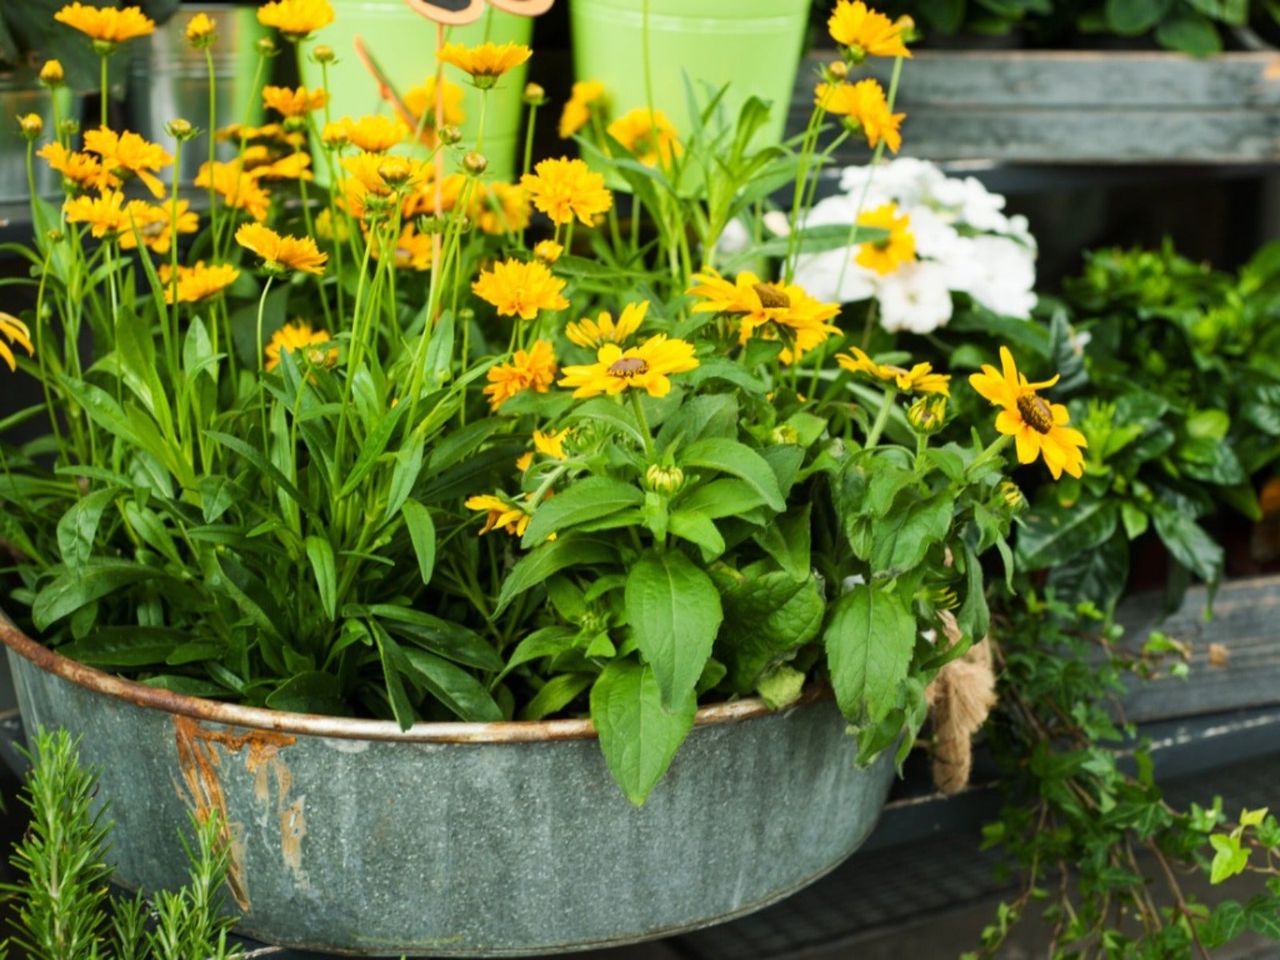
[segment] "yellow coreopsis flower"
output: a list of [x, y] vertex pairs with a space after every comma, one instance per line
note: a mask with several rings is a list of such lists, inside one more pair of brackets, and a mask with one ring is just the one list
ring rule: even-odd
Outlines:
[[446, 44], [439, 52], [438, 59], [459, 69], [470, 75], [474, 84], [481, 89], [491, 87], [501, 75], [524, 63], [530, 58], [532, 51], [526, 45], [510, 42], [499, 44], [486, 42], [474, 47], [469, 47], [456, 43]]
[[81, 196], [67, 200], [63, 207], [65, 219], [69, 223], [85, 223], [90, 225], [93, 236], [100, 238], [110, 235], [116, 235], [130, 228], [124, 210], [125, 204], [123, 194], [117, 190], [110, 190], [93, 197]]
[[871, 9], [861, 0], [839, 0], [828, 21], [829, 34], [837, 43], [848, 48], [853, 59], [857, 62], [868, 56], [911, 57], [902, 37], [903, 25], [895, 22], [882, 13]]
[[266, 221], [270, 208], [270, 195], [258, 182], [253, 173], [242, 169], [238, 162], [229, 163], [215, 162], [212, 166], [206, 162], [200, 167], [194, 183], [198, 187], [208, 188], [212, 186], [226, 205], [234, 209], [245, 210], [256, 222]]
[[138, 37], [149, 35], [155, 31], [155, 22], [145, 15], [140, 7], [132, 6], [123, 8], [90, 6], [79, 2], [74, 2], [65, 6], [54, 14], [54, 19], [79, 31], [97, 42], [113, 45]]
[[315, 178], [311, 170], [311, 158], [309, 154], [300, 151], [292, 153], [268, 163], [257, 166], [248, 174], [256, 180], [303, 180], [310, 181]]
[[286, 117], [301, 117], [312, 111], [323, 108], [327, 100], [327, 95], [323, 87], [310, 90], [303, 85], [295, 89], [286, 87], [268, 85], [263, 87], [262, 94], [264, 106], [275, 111]]
[[646, 108], [641, 107], [632, 110], [610, 123], [607, 129], [608, 134], [630, 152], [642, 163], [648, 166], [667, 165], [683, 153], [676, 129], [664, 112], [658, 109], [651, 112]]
[[107, 189], [121, 184], [119, 178], [104, 169], [100, 161], [90, 154], [70, 151], [59, 142], [53, 140], [38, 151], [37, 155], [46, 160], [51, 168], [80, 189]]
[[326, 26], [334, 20], [334, 12], [328, 0], [276, 0], [259, 7], [257, 14], [259, 22], [266, 26], [277, 28], [289, 38], [295, 40], [300, 39]]
[[56, 59], [50, 59], [45, 62], [40, 71], [39, 76], [39, 80], [48, 87], [55, 87], [61, 85], [64, 81], [64, 72], [63, 67], [60, 61]]
[[188, 20], [185, 30], [185, 37], [192, 46], [199, 48], [207, 46], [213, 41], [216, 25], [213, 19], [203, 12], [198, 12]]
[[[433, 248], [434, 244], [432, 235], [418, 233], [414, 224], [410, 223], [403, 228], [393, 250], [393, 263], [396, 268], [423, 271], [430, 269], [434, 253]], [[381, 259], [380, 243], [374, 242], [370, 250], [373, 259]]]
[[950, 375], [935, 373], [931, 364], [926, 362], [918, 363], [909, 368], [875, 362], [862, 350], [855, 346], [850, 348], [848, 354], [837, 354], [837, 362], [843, 368], [851, 372], [865, 374], [884, 382], [893, 384], [899, 390], [922, 394], [933, 394], [949, 396]]
[[[264, 350], [266, 360], [265, 371], [272, 371], [280, 364], [281, 351], [294, 352], [306, 348], [331, 343], [332, 336], [324, 330], [313, 330], [309, 324], [303, 321], [293, 321], [285, 324], [272, 335]], [[337, 361], [337, 349], [305, 351], [304, 355], [314, 363], [327, 365]]]
[[202, 261], [198, 261], [194, 267], [179, 265], [176, 285], [171, 283], [171, 272], [168, 264], [161, 264], [158, 275], [165, 286], [165, 303], [174, 303], [175, 285], [177, 302], [188, 303], [199, 302], [214, 296], [227, 288], [239, 277], [240, 271], [230, 264], [217, 264], [207, 265]]
[[513, 536], [523, 536], [529, 524], [531, 517], [524, 507], [500, 495], [477, 495], [466, 499], [465, 504], [467, 509], [487, 513], [486, 521], [480, 532], [481, 536], [495, 529], [502, 529]]
[[519, 316], [525, 320], [533, 320], [540, 310], [559, 310], [568, 307], [569, 303], [561, 294], [566, 282], [552, 275], [545, 265], [537, 261], [525, 262], [512, 259], [494, 264], [489, 270], [484, 271], [472, 285], [473, 292], [482, 299], [493, 305], [501, 316]]
[[890, 235], [882, 241], [860, 243], [855, 258], [855, 262], [883, 276], [894, 272], [900, 264], [916, 260], [915, 236], [909, 231], [910, 219], [906, 214], [899, 215], [895, 204], [888, 203], [861, 214], [858, 219], [858, 225], [887, 229]]
[[574, 389], [573, 397], [581, 399], [604, 394], [615, 395], [630, 389], [643, 389], [652, 397], [665, 397], [671, 390], [670, 375], [695, 370], [699, 364], [692, 344], [680, 339], [669, 339], [663, 334], [657, 334], [638, 346], [624, 349], [610, 342], [598, 348], [597, 363], [565, 367], [558, 385]]
[[1051, 387], [1059, 380], [1058, 375], [1046, 381], [1032, 383], [1018, 371], [1010, 350], [1002, 345], [1000, 352], [1002, 369], [998, 371], [993, 365], [983, 364], [981, 371], [970, 376], [969, 382], [977, 392], [994, 405], [1002, 408], [996, 419], [995, 426], [1001, 433], [1014, 437], [1018, 461], [1027, 465], [1041, 456], [1055, 480], [1064, 472], [1076, 478], [1082, 477], [1084, 460], [1081, 450], [1087, 447], [1087, 441], [1083, 434], [1069, 426], [1069, 413], [1064, 405], [1051, 403], [1038, 395], [1037, 391]]
[[471, 214], [475, 220], [477, 226], [484, 234], [495, 235], [518, 232], [526, 227], [530, 218], [530, 208], [527, 193], [518, 185], [499, 182], [488, 184], [479, 184], [473, 195]]
[[601, 101], [605, 93], [605, 89], [601, 81], [589, 80], [574, 82], [570, 98], [563, 107], [558, 127], [559, 136], [563, 139], [570, 138], [591, 121], [592, 105]]
[[550, 239], [544, 239], [536, 244], [533, 251], [535, 257], [544, 264], [551, 265], [558, 261], [564, 250], [562, 245]]
[[29, 356], [33, 355], [34, 351], [30, 336], [30, 330], [24, 322], [13, 315], [0, 311], [0, 335], [8, 339], [9, 345], [0, 338], [0, 355], [11, 371], [16, 371], [16, 358], [9, 344], [15, 344], [25, 349]]
[[[436, 142], [437, 111], [436, 76], [431, 75], [421, 84], [406, 90], [403, 100], [411, 115], [403, 119], [415, 130], [421, 123], [423, 142], [432, 147]], [[440, 105], [442, 126], [463, 124], [466, 115], [462, 108], [464, 93], [463, 89], [445, 78], [441, 86]]]
[[138, 134], [130, 131], [117, 133], [106, 126], [84, 132], [84, 150], [100, 157], [103, 168], [118, 177], [135, 176], [141, 180], [155, 198], [160, 199], [165, 195], [164, 185], [153, 173], [173, 163], [173, 156], [162, 147], [146, 140]]
[[350, 144], [367, 153], [384, 153], [404, 141], [409, 133], [407, 126], [396, 118], [380, 115], [362, 116], [354, 121], [347, 117], [342, 118], [337, 124], [338, 130], [330, 130], [331, 124], [327, 124], [322, 137], [337, 138], [341, 142]]
[[790, 363], [840, 331], [829, 321], [839, 313], [839, 305], [819, 302], [798, 285], [764, 282], [752, 272], [741, 272], [731, 283], [711, 268], [691, 277], [694, 284], [686, 293], [704, 300], [693, 308], [694, 312], [711, 312], [739, 317], [739, 343], [744, 344], [752, 337], [783, 340], [787, 346], [779, 355], [783, 363]]
[[856, 83], [818, 84], [815, 91], [815, 103], [828, 112], [845, 117], [850, 126], [863, 133], [869, 146], [874, 148], [882, 141], [895, 154], [901, 147], [900, 127], [905, 114], [891, 112], [883, 89], [875, 79], [865, 79]]
[[318, 275], [324, 273], [324, 265], [328, 258], [327, 254], [319, 251], [313, 239], [308, 237], [283, 236], [260, 223], [247, 223], [240, 226], [235, 235], [235, 239], [239, 244], [256, 253], [262, 258], [267, 269], [273, 272], [282, 272], [294, 270]]
[[140, 200], [130, 201], [126, 206], [124, 212], [126, 226], [121, 231], [119, 241], [122, 250], [136, 249], [137, 239], [134, 233], [135, 226], [147, 248], [162, 256], [170, 252], [175, 222], [179, 234], [194, 234], [199, 228], [199, 216], [190, 209], [189, 201], [179, 199], [175, 208], [172, 199], [161, 205], [154, 205]]
[[527, 350], [516, 350], [511, 363], [495, 365], [488, 370], [486, 376], [488, 384], [482, 392], [488, 397], [491, 408], [497, 410], [508, 399], [530, 388], [537, 393], [547, 393], [553, 384], [557, 370], [556, 360], [552, 344], [545, 340], [538, 340]]
[[583, 160], [563, 158], [542, 160], [535, 166], [533, 174], [524, 174], [520, 183], [538, 210], [544, 213], [557, 225], [567, 224], [576, 217], [583, 225], [592, 226], [596, 217], [608, 211], [612, 205], [612, 195], [605, 186], [603, 176], [591, 170]]
[[606, 343], [622, 343], [636, 332], [644, 321], [650, 301], [643, 301], [637, 304], [629, 304], [624, 307], [616, 323], [608, 311], [601, 311], [595, 321], [585, 318], [567, 325], [565, 332], [568, 339], [573, 343], [584, 348], [595, 349]]

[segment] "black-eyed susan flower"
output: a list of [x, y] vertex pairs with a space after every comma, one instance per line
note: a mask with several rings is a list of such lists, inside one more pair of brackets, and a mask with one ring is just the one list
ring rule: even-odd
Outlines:
[[482, 392], [488, 397], [491, 408], [497, 410], [508, 399], [526, 390], [532, 390], [537, 393], [547, 393], [554, 384], [557, 368], [553, 345], [547, 340], [537, 340], [526, 350], [517, 350], [510, 363], [495, 365], [488, 370], [486, 376], [488, 384]]
[[1064, 472], [1078, 478], [1083, 474], [1083, 448], [1087, 448], [1087, 440], [1081, 432], [1069, 427], [1069, 413], [1064, 405], [1052, 403], [1039, 396], [1038, 391], [1051, 387], [1060, 379], [1056, 375], [1048, 381], [1030, 382], [1018, 371], [1012, 353], [1004, 346], [1000, 347], [1001, 371], [988, 364], [969, 378], [970, 385], [993, 405], [1001, 408], [994, 424], [999, 432], [1014, 438], [1019, 463], [1029, 464], [1041, 456], [1055, 480]]
[[269, 85], [263, 87], [262, 94], [264, 106], [277, 112], [286, 117], [301, 117], [312, 111], [323, 108], [327, 101], [327, 94], [323, 88], [309, 89], [304, 86], [294, 88]]
[[590, 122], [593, 108], [604, 99], [605, 89], [600, 81], [589, 80], [574, 82], [571, 95], [563, 107], [557, 130], [561, 139], [569, 139]]
[[860, 243], [854, 262], [883, 276], [894, 272], [902, 264], [916, 259], [916, 247], [914, 234], [909, 231], [910, 219], [907, 214], [899, 214], [897, 206], [892, 203], [887, 203], [861, 214], [858, 219], [858, 225], [885, 229], [889, 235], [883, 240]]
[[558, 385], [574, 389], [573, 397], [581, 399], [603, 394], [615, 395], [630, 389], [643, 390], [653, 397], [665, 397], [671, 390], [670, 376], [696, 369], [699, 364], [692, 344], [680, 339], [669, 339], [663, 334], [657, 334], [638, 346], [624, 350], [616, 344], [610, 343], [598, 348], [597, 363], [565, 367]]
[[260, 24], [278, 29], [290, 39], [299, 40], [333, 22], [335, 16], [333, 9], [328, 0], [276, 0], [259, 7], [257, 14]]
[[903, 40], [903, 24], [892, 20], [882, 13], [871, 9], [861, 0], [839, 0], [828, 21], [828, 27], [831, 37], [839, 44], [847, 48], [852, 59], [857, 62], [868, 56], [911, 57], [910, 53]]
[[595, 321], [585, 318], [567, 325], [565, 331], [567, 338], [573, 343], [584, 348], [595, 349], [606, 343], [622, 344], [641, 327], [649, 306], [649, 301], [625, 305], [616, 322], [609, 311], [601, 311]]
[[536, 209], [544, 213], [557, 225], [569, 224], [576, 217], [583, 225], [592, 226], [597, 216], [607, 212], [612, 206], [612, 193], [605, 187], [603, 175], [592, 171], [583, 160], [563, 158], [546, 159], [537, 163], [532, 174], [524, 174], [521, 184]]
[[257, 222], [242, 224], [235, 234], [236, 242], [259, 255], [268, 271], [280, 273], [292, 270], [314, 274], [323, 274], [328, 255], [318, 250], [314, 240], [308, 237], [283, 236]]
[[471, 76], [474, 85], [481, 89], [492, 87], [500, 76], [526, 62], [533, 52], [526, 45], [510, 42], [499, 44], [485, 42], [473, 47], [452, 43], [446, 44], [439, 52], [438, 59], [461, 70]]
[[536, 429], [532, 432], [533, 451], [528, 451], [515, 461], [518, 470], [525, 471], [532, 464], [535, 454], [540, 454], [555, 460], [563, 460], [567, 457], [564, 448], [564, 442], [571, 432], [570, 428], [565, 428], [559, 431], [544, 431]]
[[239, 277], [240, 271], [235, 266], [228, 264], [206, 264], [199, 260], [194, 267], [179, 265], [176, 284], [171, 283], [172, 276], [168, 264], [161, 264], [159, 276], [165, 287], [165, 303], [174, 303], [176, 287], [176, 301], [183, 303], [197, 303], [214, 296], [226, 289]]
[[693, 284], [686, 293], [704, 299], [692, 310], [735, 316], [739, 322], [739, 342], [745, 344], [750, 338], [781, 339], [787, 344], [779, 359], [788, 364], [841, 331], [829, 321], [839, 313], [839, 305], [818, 301], [796, 284], [766, 283], [753, 273], [744, 270], [731, 282], [710, 268], [691, 277]]
[[[30, 330], [24, 322], [12, 315], [0, 310], [0, 357], [7, 365], [11, 371], [16, 371], [16, 359], [10, 345], [16, 345], [24, 349], [30, 357], [34, 352], [30, 336]], [[8, 344], [4, 343], [7, 338]]]
[[83, 33], [95, 42], [112, 45], [153, 33], [155, 29], [155, 22], [145, 15], [139, 6], [131, 6], [120, 8], [91, 6], [76, 1], [63, 7], [54, 14], [54, 19]]
[[500, 494], [471, 496], [465, 502], [466, 509], [486, 513], [485, 523], [480, 532], [481, 536], [495, 529], [501, 529], [514, 536], [523, 536], [529, 525], [531, 517], [524, 506]]
[[162, 147], [146, 140], [138, 134], [130, 131], [118, 133], [105, 126], [86, 131], [84, 135], [84, 151], [98, 155], [104, 169], [119, 178], [137, 177], [157, 200], [165, 194], [164, 184], [153, 174], [173, 163], [173, 156]]
[[864, 79], [855, 83], [819, 83], [815, 90], [815, 104], [830, 113], [844, 117], [849, 126], [864, 135], [870, 148], [875, 148], [882, 140], [891, 152], [897, 153], [901, 145], [900, 126], [906, 114], [891, 112], [883, 88], [875, 79]]
[[854, 373], [861, 373], [886, 383], [891, 383], [899, 390], [920, 394], [931, 394], [949, 396], [950, 375], [934, 372], [931, 364], [926, 362], [918, 363], [909, 368], [876, 362], [860, 348], [854, 346], [845, 354], [837, 354], [837, 362], [842, 368]]
[[[264, 370], [271, 371], [279, 365], [282, 351], [290, 352], [301, 351], [308, 360], [320, 365], [332, 364], [337, 358], [337, 348], [326, 351], [320, 348], [332, 341], [331, 335], [323, 330], [314, 330], [308, 323], [299, 320], [287, 323], [274, 332], [264, 349], [266, 361]], [[310, 351], [306, 348], [316, 348]]]
[[607, 129], [607, 134], [630, 152], [642, 163], [648, 166], [657, 166], [660, 160], [664, 166], [683, 153], [676, 129], [664, 112], [641, 107], [632, 110], [610, 123]]
[[569, 304], [561, 294], [566, 282], [552, 275], [545, 265], [537, 261], [524, 262], [511, 259], [496, 263], [489, 269], [484, 271], [472, 285], [473, 292], [480, 298], [493, 305], [501, 316], [518, 316], [525, 320], [534, 320], [540, 310], [557, 310], [566, 308]]

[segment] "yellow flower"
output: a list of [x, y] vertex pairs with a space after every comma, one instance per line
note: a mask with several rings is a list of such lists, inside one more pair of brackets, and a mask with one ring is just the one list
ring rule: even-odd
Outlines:
[[[413, 130], [422, 125], [422, 142], [433, 148], [436, 144], [436, 75], [431, 75], [421, 84], [406, 91], [403, 98], [411, 116], [402, 117]], [[464, 96], [463, 89], [445, 78], [441, 87], [441, 101], [442, 125], [461, 125], [465, 119], [462, 103]]]
[[[273, 371], [279, 364], [282, 350], [292, 353], [303, 348], [330, 343], [332, 339], [331, 335], [323, 330], [313, 330], [309, 324], [303, 321], [293, 321], [285, 324], [272, 335], [264, 350], [266, 359], [265, 371]], [[330, 364], [336, 360], [337, 348], [319, 353], [321, 363]], [[308, 351], [305, 355], [310, 357], [312, 352]]]
[[[240, 271], [230, 264], [219, 264], [207, 265], [202, 261], [198, 261], [194, 267], [179, 265], [176, 286], [177, 301], [185, 303], [200, 302], [221, 292], [229, 286], [238, 278]], [[165, 287], [165, 303], [174, 303], [174, 286], [170, 284], [171, 276], [168, 264], [162, 264], [158, 274]]]
[[861, 214], [858, 219], [859, 225], [887, 229], [890, 235], [882, 241], [860, 243], [854, 262], [883, 276], [894, 272], [900, 264], [913, 261], [916, 257], [915, 237], [909, 230], [910, 220], [908, 214], [898, 215], [898, 209], [894, 203], [888, 203]]
[[554, 382], [557, 369], [553, 346], [547, 340], [538, 340], [527, 350], [516, 350], [511, 363], [497, 365], [489, 369], [486, 375], [489, 385], [484, 388], [483, 393], [488, 396], [491, 408], [497, 411], [505, 401], [527, 389], [532, 389], [538, 393], [547, 393]]
[[499, 495], [479, 495], [468, 498], [465, 502], [466, 508], [487, 513], [486, 521], [479, 534], [483, 535], [499, 528], [514, 536], [523, 536], [529, 524], [531, 517], [524, 507]]
[[970, 375], [969, 382], [976, 391], [994, 405], [1002, 408], [996, 419], [996, 427], [1001, 433], [1014, 437], [1019, 463], [1030, 464], [1040, 455], [1056, 480], [1065, 472], [1078, 479], [1083, 473], [1083, 456], [1080, 450], [1088, 445], [1083, 433], [1069, 427], [1069, 415], [1065, 406], [1051, 403], [1039, 396], [1037, 391], [1051, 387], [1059, 380], [1058, 375], [1044, 382], [1031, 383], [1018, 371], [1010, 351], [1003, 345], [1000, 349], [1002, 370], [998, 371], [991, 365], [983, 364], [981, 372]]
[[[0, 333], [9, 340], [10, 344], [16, 344], [25, 349], [29, 356], [33, 355], [33, 347], [30, 337], [30, 330], [25, 323], [13, 315], [0, 311]], [[9, 345], [0, 339], [0, 359], [3, 359], [11, 371], [16, 371], [16, 359]]]
[[683, 152], [676, 129], [662, 110], [654, 110], [651, 115], [647, 108], [636, 108], [609, 124], [607, 133], [629, 151], [642, 163], [649, 166], [656, 166], [660, 160], [665, 167]]
[[591, 119], [592, 106], [603, 98], [605, 91], [603, 84], [599, 81], [590, 80], [573, 83], [571, 96], [564, 106], [559, 122], [558, 130], [560, 138], [565, 139], [570, 138], [586, 125]]
[[123, 193], [114, 190], [104, 192], [97, 197], [82, 196], [69, 199], [64, 205], [64, 215], [67, 223], [88, 223], [91, 227], [93, 236], [100, 238], [117, 234], [128, 228], [128, 221], [125, 216]]
[[494, 264], [489, 270], [484, 271], [472, 285], [473, 293], [494, 306], [500, 316], [519, 316], [525, 320], [534, 320], [539, 310], [559, 310], [568, 307], [569, 303], [561, 294], [566, 282], [553, 276], [545, 265], [536, 261], [527, 262], [512, 259]]
[[[161, 255], [168, 254], [171, 248], [175, 209], [172, 199], [159, 206], [138, 200], [128, 202], [124, 210], [125, 225], [120, 234], [119, 241], [121, 249], [136, 249], [137, 241], [134, 231], [135, 226], [149, 250]], [[199, 221], [198, 215], [190, 209], [189, 201], [179, 199], [176, 208], [176, 225], [178, 234], [190, 234], [198, 231]]]
[[484, 88], [491, 87], [498, 77], [527, 61], [531, 55], [531, 49], [525, 45], [509, 42], [498, 45], [491, 42], [486, 42], [474, 47], [469, 47], [455, 43], [446, 44], [439, 52], [438, 59], [469, 74], [477, 87]]
[[270, 208], [270, 195], [257, 181], [251, 172], [243, 171], [239, 163], [228, 163], [216, 162], [211, 166], [206, 161], [200, 168], [194, 182], [197, 187], [213, 188], [228, 207], [246, 211], [256, 221], [266, 221]]
[[185, 36], [188, 42], [197, 47], [206, 46], [212, 41], [216, 26], [214, 21], [204, 12], [200, 12], [189, 18], [185, 31]]
[[311, 158], [309, 154], [299, 151], [287, 155], [271, 162], [256, 167], [248, 174], [256, 180], [313, 180], [314, 176], [310, 169], [311, 163]]
[[551, 265], [558, 261], [563, 252], [563, 246], [553, 240], [545, 239], [536, 244], [533, 251], [535, 257], [544, 264]]
[[694, 312], [709, 312], [733, 315], [739, 317], [739, 342], [744, 345], [752, 336], [764, 339], [782, 339], [786, 345], [779, 356], [783, 363], [789, 364], [833, 335], [840, 333], [839, 328], [828, 322], [839, 313], [839, 305], [821, 303], [796, 284], [765, 283], [752, 272], [742, 272], [731, 283], [710, 268], [690, 278], [695, 283], [686, 293], [705, 300], [693, 308]]
[[63, 67], [59, 60], [55, 59], [50, 59], [44, 63], [40, 71], [39, 76], [40, 81], [47, 86], [51, 87], [61, 85], [64, 81], [64, 72]]
[[118, 177], [135, 176], [144, 183], [153, 196], [158, 199], [162, 198], [165, 192], [163, 184], [153, 173], [173, 163], [173, 157], [161, 146], [147, 141], [136, 133], [129, 131], [119, 134], [105, 126], [84, 133], [84, 150], [100, 157], [103, 168]]
[[606, 343], [622, 343], [639, 329], [645, 317], [649, 304], [648, 300], [635, 304], [629, 304], [624, 307], [616, 323], [608, 311], [600, 312], [596, 321], [584, 318], [577, 322], [568, 324], [565, 331], [567, 338], [573, 343], [584, 348], [595, 349]]
[[595, 217], [608, 211], [612, 205], [612, 194], [605, 188], [603, 176], [590, 170], [586, 163], [579, 159], [562, 158], [541, 160], [535, 167], [535, 173], [522, 176], [521, 184], [528, 193], [534, 206], [558, 225], [569, 223], [576, 217], [583, 225], [592, 226]]
[[895, 22], [882, 13], [869, 9], [862, 0], [839, 0], [828, 21], [829, 34], [837, 43], [849, 48], [854, 60], [859, 61], [868, 55], [877, 56], [910, 57], [911, 53], [906, 47], [902, 38], [903, 25]]
[[326, 26], [334, 20], [334, 12], [328, 0], [276, 0], [260, 7], [257, 13], [259, 22], [266, 26], [275, 27], [291, 39], [299, 39]]
[[57, 172], [81, 189], [104, 189], [120, 185], [119, 178], [104, 169], [98, 159], [90, 154], [70, 151], [59, 142], [54, 141], [47, 144], [37, 152], [37, 155], [46, 160], [52, 170]]
[[286, 117], [301, 117], [310, 112], [324, 107], [328, 96], [323, 88], [308, 90], [304, 85], [294, 89], [286, 87], [267, 85], [262, 90], [264, 106], [275, 111]]
[[[409, 132], [404, 123], [395, 118], [379, 115], [361, 117], [355, 121], [345, 117], [338, 122], [342, 142], [349, 143], [364, 151], [371, 153], [384, 153], [405, 140]], [[328, 135], [338, 136], [338, 131], [330, 131], [331, 124], [327, 124], [325, 130]]]
[[28, 140], [34, 140], [40, 136], [44, 128], [44, 123], [43, 119], [39, 114], [33, 113], [17, 116], [19, 128], [23, 136]]
[[932, 365], [926, 362], [915, 364], [909, 369], [894, 365], [876, 363], [862, 350], [855, 346], [850, 348], [849, 353], [837, 355], [837, 362], [842, 368], [855, 373], [863, 373], [887, 383], [893, 383], [898, 390], [922, 394], [937, 394], [945, 397], [949, 396], [950, 375], [933, 372]]
[[[409, 268], [418, 271], [425, 271], [431, 268], [433, 253], [433, 239], [430, 235], [418, 233], [414, 224], [410, 223], [403, 228], [394, 248], [394, 266], [401, 269]], [[374, 241], [370, 254], [376, 259], [381, 259], [380, 243]]]
[[54, 15], [54, 19], [84, 33], [93, 40], [108, 44], [114, 44], [150, 34], [155, 30], [155, 22], [143, 14], [139, 7], [133, 6], [121, 8], [88, 6], [77, 1], [63, 7]]
[[564, 440], [569, 436], [570, 429], [566, 428], [558, 432], [534, 430], [532, 434], [532, 439], [537, 452], [557, 460], [563, 460], [566, 456], [563, 447]]
[[493, 235], [517, 232], [527, 226], [530, 215], [528, 198], [523, 188], [518, 185], [498, 182], [486, 185], [480, 184], [474, 194], [471, 213], [479, 229], [486, 234]]
[[694, 370], [699, 364], [692, 344], [679, 339], [670, 340], [663, 334], [657, 334], [638, 346], [624, 350], [616, 344], [608, 343], [598, 348], [597, 363], [565, 367], [558, 385], [574, 389], [573, 398], [588, 398], [601, 394], [616, 395], [628, 389], [643, 389], [652, 397], [665, 397], [671, 389], [670, 375]]
[[323, 274], [328, 255], [319, 251], [313, 239], [309, 237], [282, 236], [260, 223], [247, 223], [240, 226], [235, 235], [235, 239], [239, 244], [256, 253], [263, 259], [267, 269], [276, 272], [294, 270], [315, 274]]
[[875, 79], [865, 79], [856, 83], [818, 84], [815, 91], [815, 103], [830, 113], [846, 117], [851, 127], [862, 131], [870, 147], [875, 148], [882, 140], [891, 151], [897, 153], [901, 145], [900, 127], [905, 113], [891, 113], [882, 87]]

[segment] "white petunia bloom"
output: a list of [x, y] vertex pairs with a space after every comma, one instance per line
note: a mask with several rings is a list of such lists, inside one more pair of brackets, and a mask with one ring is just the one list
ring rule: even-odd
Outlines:
[[946, 268], [934, 261], [918, 260], [904, 265], [892, 273], [877, 279], [876, 294], [880, 309], [880, 323], [889, 332], [907, 331], [920, 334], [928, 333], [947, 324], [952, 315], [953, 305]]

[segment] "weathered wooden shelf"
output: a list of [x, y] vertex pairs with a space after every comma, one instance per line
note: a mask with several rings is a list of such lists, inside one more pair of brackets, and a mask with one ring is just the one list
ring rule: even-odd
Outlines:
[[[1141, 51], [919, 51], [903, 68], [897, 104], [906, 114], [902, 155], [937, 160], [985, 159], [1011, 163], [1193, 163], [1254, 164], [1280, 161], [1280, 51], [1231, 52], [1200, 60], [1173, 53]], [[812, 107], [812, 87], [822, 65], [834, 59], [833, 50], [810, 53], [802, 65], [791, 109], [791, 128], [802, 129]], [[890, 65], [872, 60], [870, 68], [887, 86]], [[854, 146], [841, 159], [865, 161], [866, 151]]]

